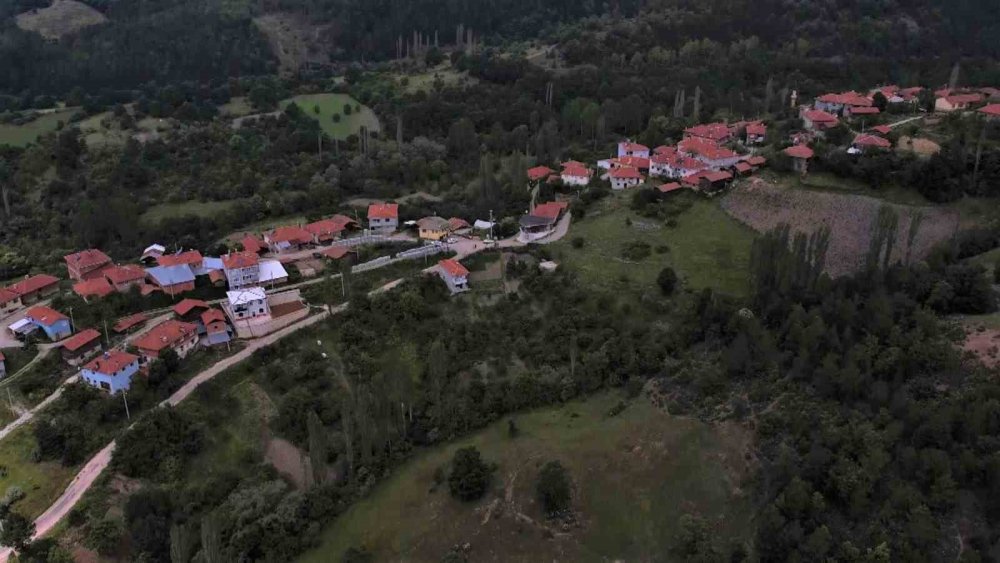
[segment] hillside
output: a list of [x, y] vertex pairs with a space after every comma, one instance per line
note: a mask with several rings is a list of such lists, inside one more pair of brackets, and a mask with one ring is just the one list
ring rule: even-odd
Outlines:
[[49, 7], [29, 11], [17, 15], [16, 21], [19, 28], [29, 31], [33, 31], [50, 40], [57, 40], [64, 36], [75, 33], [85, 28], [105, 23], [107, 19], [102, 13], [83, 3], [72, 0], [54, 0]]

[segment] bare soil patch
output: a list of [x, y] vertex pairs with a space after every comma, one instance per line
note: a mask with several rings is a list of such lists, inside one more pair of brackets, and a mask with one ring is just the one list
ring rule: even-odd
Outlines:
[[268, 441], [265, 452], [265, 459], [281, 473], [294, 483], [297, 488], [304, 489], [308, 483], [309, 460], [295, 445], [285, 439], [274, 437]]
[[256, 17], [253, 21], [266, 37], [273, 53], [279, 60], [281, 73], [292, 74], [306, 64], [327, 64], [329, 60], [326, 49], [322, 42], [326, 30], [325, 26], [317, 26], [310, 23], [306, 17], [296, 14], [279, 12]]
[[[899, 217], [896, 240], [893, 249], [893, 260], [912, 262], [926, 257], [934, 246], [952, 236], [960, 216], [955, 210], [893, 204], [868, 196], [793, 189], [776, 185], [760, 178], [753, 178], [730, 193], [722, 201], [722, 208], [733, 217], [760, 232], [766, 232], [782, 224], [789, 224], [794, 232], [812, 233], [824, 226], [829, 227], [831, 232], [830, 245], [826, 259], [826, 271], [833, 277], [857, 272], [863, 267], [871, 239], [874, 224], [881, 206], [889, 206], [897, 212]], [[909, 231], [912, 219], [921, 212], [923, 217], [911, 249], [909, 242]]]
[[89, 26], [98, 25], [106, 22], [107, 18], [100, 12], [83, 3], [72, 0], [55, 0], [49, 7], [25, 12], [16, 16], [16, 23], [21, 29], [38, 33], [47, 39], [55, 40]]
[[941, 149], [940, 145], [930, 139], [922, 138], [913, 138], [906, 136], [901, 136], [898, 141], [896, 149], [901, 152], [913, 152], [918, 156], [928, 158], [933, 155], [938, 153]]
[[962, 345], [962, 349], [973, 354], [986, 366], [991, 368], [1000, 365], [1000, 330], [996, 329], [972, 329], [967, 333], [966, 338]]

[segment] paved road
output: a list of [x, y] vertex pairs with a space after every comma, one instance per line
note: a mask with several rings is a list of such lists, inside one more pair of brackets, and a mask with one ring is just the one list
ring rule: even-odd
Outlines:
[[[42, 537], [58, 524], [80, 500], [85, 492], [90, 488], [110, 462], [117, 442], [112, 441], [85, 464], [59, 498], [44, 512], [35, 521], [36, 530], [34, 538]], [[170, 397], [162, 402], [161, 405], [175, 406], [184, 400], [200, 385], [240, 362], [249, 358], [255, 351], [271, 344], [297, 331], [343, 311], [347, 308], [347, 303], [312, 316], [262, 338], [253, 341], [245, 348], [236, 354], [224, 359], [196, 375]], [[370, 292], [369, 295], [385, 292], [400, 285], [404, 280], [396, 279]], [[6, 563], [12, 552], [8, 547], [0, 550], [0, 563]], [[55, 399], [51, 397], [46, 401]]]

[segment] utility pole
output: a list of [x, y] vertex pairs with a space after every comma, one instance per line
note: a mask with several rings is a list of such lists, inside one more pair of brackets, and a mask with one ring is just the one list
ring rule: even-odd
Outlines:
[[105, 318], [103, 321], [105, 335], [106, 345], [109, 349], [111, 347], [107, 324], [107, 320]]
[[71, 318], [71, 333], [75, 331], [75, 321], [73, 313], [73, 308], [69, 306], [69, 310]]
[[130, 414], [127, 402], [126, 390], [122, 388], [122, 394], [125, 408], [127, 417], [127, 420], [131, 421], [130, 420]]

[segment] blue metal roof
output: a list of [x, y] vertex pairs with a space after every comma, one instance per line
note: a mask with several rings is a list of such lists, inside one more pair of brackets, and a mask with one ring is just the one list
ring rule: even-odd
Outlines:
[[194, 274], [189, 266], [181, 264], [173, 266], [159, 266], [146, 269], [146, 273], [155, 280], [156, 283], [161, 286], [169, 286], [189, 282], [193, 282], [195, 278]]

